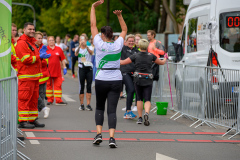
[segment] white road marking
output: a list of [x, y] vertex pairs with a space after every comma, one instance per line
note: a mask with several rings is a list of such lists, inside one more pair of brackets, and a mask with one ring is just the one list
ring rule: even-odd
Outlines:
[[156, 160], [178, 160], [164, 155], [162, 154], [156, 153]]
[[70, 96], [69, 95], [63, 94], [62, 95], [62, 96], [66, 101], [71, 102], [77, 102], [73, 99], [68, 97]]
[[[32, 132], [25, 132], [26, 136], [29, 137], [35, 137], [34, 133]], [[40, 144], [38, 140], [29, 140], [31, 144]]]

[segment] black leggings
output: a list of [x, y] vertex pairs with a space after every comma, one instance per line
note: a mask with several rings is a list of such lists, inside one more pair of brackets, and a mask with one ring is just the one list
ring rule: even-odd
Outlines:
[[78, 58], [79, 57], [76, 56], [72, 57], [72, 74], [75, 74], [74, 69], [75, 71], [75, 64], [78, 60]]
[[117, 107], [122, 85], [122, 81], [121, 80], [115, 81], [109, 81], [95, 80], [95, 84], [96, 100], [96, 106], [95, 119], [96, 125], [100, 125], [103, 126], [104, 119], [105, 103], [107, 99], [107, 107], [108, 123], [109, 129], [116, 129], [116, 125], [117, 121], [116, 112]]
[[79, 72], [78, 76], [79, 80], [79, 94], [84, 94], [85, 82], [86, 79], [87, 83], [87, 93], [91, 93], [91, 88], [93, 76], [93, 71], [91, 67], [82, 67], [84, 68], [79, 68]]
[[45, 84], [40, 84], [39, 87], [39, 91], [38, 106], [38, 111], [41, 112], [41, 111], [45, 106], [44, 100], [46, 95], [46, 84], [48, 83], [43, 83]]
[[152, 84], [147, 86], [140, 86], [136, 84], [135, 83], [135, 87], [137, 96], [137, 101], [143, 101], [143, 98], [145, 102], [150, 101], [151, 101], [152, 88]]
[[126, 87], [125, 86], [127, 95], [126, 106], [126, 111], [129, 110], [131, 110], [131, 108], [133, 100], [135, 90], [134, 85], [133, 79], [134, 80], [133, 76], [130, 75], [132, 74], [124, 73], [123, 74], [123, 81]]

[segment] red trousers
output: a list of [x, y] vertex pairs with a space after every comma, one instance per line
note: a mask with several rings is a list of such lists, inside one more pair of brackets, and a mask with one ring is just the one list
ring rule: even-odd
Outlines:
[[58, 103], [63, 102], [61, 98], [62, 96], [62, 77], [50, 77], [48, 81], [47, 82], [46, 96], [48, 100], [48, 102], [52, 102], [53, 104], [54, 100], [54, 96], [57, 104]]
[[38, 117], [38, 106], [39, 88], [39, 80], [34, 80], [22, 81], [20, 78], [18, 81], [18, 106], [19, 122], [27, 121], [32, 122]]

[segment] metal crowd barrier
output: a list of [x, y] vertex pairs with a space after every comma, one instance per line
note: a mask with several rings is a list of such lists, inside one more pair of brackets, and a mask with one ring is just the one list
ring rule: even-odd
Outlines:
[[[238, 102], [240, 99], [239, 92], [240, 70], [216, 68], [211, 67], [195, 66], [172, 63], [169, 62], [163, 66], [160, 66], [159, 77], [159, 81], [154, 82], [152, 96], [152, 103], [154, 104], [158, 101], [169, 102], [169, 109], [177, 112], [171, 117], [171, 119], [175, 117], [174, 121], [183, 116], [190, 119], [196, 121], [189, 127], [191, 127], [197, 124], [196, 128], [205, 123], [206, 124], [211, 127], [215, 127], [214, 125], [222, 126], [228, 128], [228, 130], [224, 136], [233, 130], [236, 130], [236, 134], [228, 138], [231, 138], [240, 133], [240, 105]], [[155, 107], [150, 111], [153, 111], [157, 108]]]
[[0, 138], [1, 136], [0, 155], [1, 159], [14, 160], [16, 160], [17, 152], [17, 78], [16, 76], [14, 77], [6, 78], [0, 80], [0, 107], [1, 119], [0, 123], [1, 127]]

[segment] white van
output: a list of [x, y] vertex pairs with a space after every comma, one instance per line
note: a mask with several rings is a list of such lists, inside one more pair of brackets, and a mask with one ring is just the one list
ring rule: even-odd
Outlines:
[[[217, 57], [222, 68], [233, 69], [240, 69], [240, 0], [192, 0], [188, 8], [184, 24], [182, 35], [181, 45], [178, 58], [179, 64], [200, 66], [205, 67], [208, 61], [210, 46], [210, 31], [208, 28], [209, 21], [215, 23], [216, 28], [212, 30], [213, 50], [217, 53]], [[204, 77], [206, 73], [203, 68], [189, 69], [185, 78], [185, 84], [182, 85], [183, 79], [183, 70], [181, 65], [177, 67], [176, 78], [176, 88], [178, 105], [182, 106], [181, 98], [183, 93], [189, 100], [191, 97], [196, 100], [196, 96], [190, 92], [198, 93], [198, 98], [201, 102], [203, 93], [205, 93], [208, 104], [208, 110], [214, 110], [214, 106], [218, 106], [229, 103], [236, 105], [238, 95], [239, 75], [234, 78], [230, 76], [231, 72], [226, 72], [226, 71], [215, 73], [212, 71], [211, 76], [204, 80]], [[205, 82], [207, 83], [206, 87], [202, 86]], [[180, 92], [183, 90], [182, 86], [184, 86], [184, 93]], [[213, 101], [214, 97], [219, 99]], [[189, 87], [186, 89], [186, 85]], [[214, 111], [207, 111], [212, 112]]]

